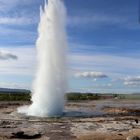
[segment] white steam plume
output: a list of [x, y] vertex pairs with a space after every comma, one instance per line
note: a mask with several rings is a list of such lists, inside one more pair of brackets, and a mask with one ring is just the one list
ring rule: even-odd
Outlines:
[[[34, 82], [32, 98], [32, 103], [27, 110], [27, 115], [44, 117], [45, 116], [53, 116], [62, 115], [64, 106], [64, 97], [66, 90], [67, 77], [66, 74], [66, 53], [67, 49], [66, 32], [65, 26], [66, 22], [66, 10], [62, 0], [48, 0], [48, 4], [45, 3], [44, 9], [40, 8], [40, 21], [39, 25], [38, 30], [39, 35], [36, 43], [38, 56], [38, 67], [36, 77]], [[23, 112], [23, 110], [21, 111], [18, 112]]]

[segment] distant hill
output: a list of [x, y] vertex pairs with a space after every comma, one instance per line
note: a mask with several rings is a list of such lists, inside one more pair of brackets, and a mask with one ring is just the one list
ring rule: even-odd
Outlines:
[[0, 88], [0, 93], [31, 93], [31, 91], [30, 90], [22, 89], [18, 89], [4, 88]]

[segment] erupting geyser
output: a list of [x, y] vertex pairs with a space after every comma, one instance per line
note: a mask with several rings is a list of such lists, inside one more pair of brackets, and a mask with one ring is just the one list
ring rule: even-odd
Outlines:
[[[66, 10], [62, 0], [48, 0], [48, 4], [45, 3], [44, 9], [40, 8], [40, 21], [38, 29], [39, 35], [36, 44], [37, 48], [38, 62], [38, 67], [36, 77], [33, 86], [32, 103], [29, 107], [25, 112], [26, 112], [27, 115], [44, 117], [45, 116], [55, 116], [62, 115], [63, 111], [64, 103], [64, 97], [66, 90], [66, 85], [67, 81], [66, 74], [66, 52], [67, 48], [65, 22], [66, 24]], [[22, 109], [18, 109], [20, 113], [25, 111]]]

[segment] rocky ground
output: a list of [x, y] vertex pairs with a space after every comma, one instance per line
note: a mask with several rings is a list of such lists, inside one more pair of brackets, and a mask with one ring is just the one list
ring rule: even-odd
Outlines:
[[27, 102], [0, 102], [0, 140], [4, 140], [13, 139], [13, 140], [20, 139], [28, 139], [51, 140], [139, 140], [140, 134], [140, 100], [134, 100], [133, 101], [127, 100], [106, 100], [104, 101], [94, 101], [72, 102], [68, 102], [66, 105], [66, 110], [63, 117], [57, 118], [59, 117], [53, 118], [41, 118], [25, 116], [17, 113], [16, 109], [20, 106], [30, 104]]

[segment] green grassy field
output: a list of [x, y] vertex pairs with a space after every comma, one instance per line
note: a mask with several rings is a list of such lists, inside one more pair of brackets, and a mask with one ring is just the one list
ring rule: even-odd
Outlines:
[[[67, 93], [66, 95], [66, 99], [72, 101], [88, 100], [99, 100], [103, 99], [101, 100], [108, 99], [121, 99], [136, 100], [136, 99], [138, 100], [139, 99], [140, 101], [140, 94], [103, 94], [95, 93], [97, 94], [89, 93]], [[13, 92], [11, 93], [0, 93], [0, 101], [30, 101], [31, 97], [31, 93], [30, 92], [20, 93], [16, 93], [18, 92], [14, 93]]]
[[[30, 93], [0, 93], [0, 101], [30, 101], [31, 95]], [[95, 100], [100, 99], [100, 96], [97, 94], [87, 94], [73, 93], [68, 93], [66, 96], [67, 99], [70, 100], [74, 101], [85, 100]]]
[[0, 93], [0, 101], [30, 101], [31, 96], [29, 95], [31, 94], [23, 93], [13, 93], [15, 94], [12, 93], [8, 94], [4, 93]]

